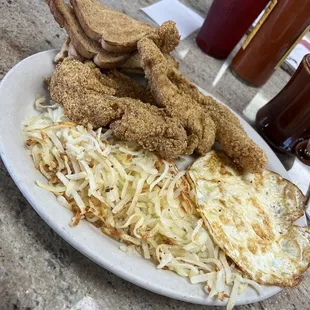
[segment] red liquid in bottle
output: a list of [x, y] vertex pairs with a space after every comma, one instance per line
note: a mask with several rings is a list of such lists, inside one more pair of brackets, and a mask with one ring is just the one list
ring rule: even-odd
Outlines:
[[219, 59], [225, 59], [230, 53], [268, 3], [268, 0], [214, 0], [206, 19], [196, 39], [198, 45], [206, 54]]

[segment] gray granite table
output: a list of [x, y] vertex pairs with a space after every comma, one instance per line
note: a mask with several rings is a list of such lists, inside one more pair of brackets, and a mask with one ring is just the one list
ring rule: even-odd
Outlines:
[[[35, 212], [23, 197], [0, 160], [0, 310], [17, 309], [46, 309], [50, 310], [67, 309], [176, 309], [216, 309], [216, 308], [189, 304], [157, 295], [129, 283], [110, 273], [86, 258], [58, 236]], [[45, 50], [60, 47], [65, 35], [55, 22], [43, 0], [0, 0], [0, 79], [4, 76], [12, 66], [29, 55]], [[253, 113], [250, 103], [256, 103], [258, 98], [270, 99], [282, 88], [290, 78], [283, 70], [277, 71], [267, 84], [261, 89], [250, 88], [241, 83], [227, 70], [214, 88], [212, 83], [223, 63], [206, 56], [195, 46], [196, 32], [180, 43], [176, 55], [181, 61], [180, 70], [200, 86], [216, 96], [240, 113], [249, 114]], [[253, 309], [294, 309], [303, 310], [310, 309], [309, 291], [310, 287], [310, 273], [307, 272], [301, 285], [292, 289], [285, 289], [277, 295], [265, 301], [256, 304], [236, 307], [241, 310]], [[104, 0], [108, 5], [143, 21], [152, 22], [138, 9], [156, 1], [148, 0], [125, 1], [117, 0]], [[183, 2], [203, 16], [205, 16], [211, 2], [210, 0], [189, 0]]]

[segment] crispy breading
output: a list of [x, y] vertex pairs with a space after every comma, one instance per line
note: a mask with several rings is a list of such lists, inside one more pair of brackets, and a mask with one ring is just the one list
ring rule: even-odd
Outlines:
[[264, 153], [246, 134], [239, 120], [234, 113], [233, 113], [225, 106], [217, 102], [212, 97], [203, 95], [187, 78], [181, 75], [179, 71], [172, 68], [169, 76], [171, 81], [185, 94], [189, 95], [202, 107], [207, 110], [208, 113], [216, 125], [216, 138], [224, 149], [227, 155], [234, 159], [234, 162], [251, 172], [258, 172], [265, 168], [267, 161], [267, 159]]
[[163, 53], [169, 53], [173, 51], [178, 45], [180, 41], [180, 36], [175, 22], [174, 22], [170, 20], [165, 22], [160, 26], [160, 27], [156, 29], [156, 32], [149, 34], [147, 37], [153, 40], [157, 46], [162, 52]]
[[150, 91], [136, 81], [124, 74], [115, 70], [113, 70], [101, 75], [100, 81], [106, 85], [109, 85], [116, 90], [115, 97], [127, 97], [140, 100], [146, 103], [155, 104], [155, 103]]
[[125, 111], [121, 119], [111, 124], [110, 127], [113, 131], [115, 136], [121, 140], [134, 141], [141, 145], [142, 147], [151, 151], [155, 151], [162, 157], [168, 159], [172, 159], [183, 153], [187, 146], [186, 132], [185, 131], [178, 120], [167, 115], [163, 110], [137, 100], [125, 98], [118, 98], [121, 102], [125, 101], [123, 108], [125, 105]]
[[148, 150], [155, 151], [164, 158], [171, 159], [183, 154], [187, 146], [187, 138], [186, 133], [179, 121], [165, 114], [163, 110], [142, 101], [130, 98], [121, 98], [114, 96], [117, 92], [109, 83], [104, 84], [101, 82], [108, 82], [102, 76], [99, 70], [93, 67], [92, 63], [85, 64], [71, 59], [65, 59], [62, 63], [58, 64], [51, 77], [49, 87], [51, 98], [63, 106], [66, 115], [73, 121], [79, 124], [86, 125], [90, 123], [96, 128], [109, 126], [114, 132], [119, 139], [136, 142]]
[[260, 172], [266, 166], [267, 160], [264, 153], [245, 133], [237, 117], [227, 108], [209, 97], [207, 97], [200, 93], [197, 88], [176, 69], [167, 65], [165, 58], [154, 42], [148, 38], [143, 38], [138, 43], [138, 50], [142, 60], [142, 65], [152, 93], [158, 106], [166, 109], [167, 113], [179, 119], [187, 132], [189, 141], [187, 151], [187, 155], [195, 151], [200, 154], [204, 154], [210, 150], [213, 144], [215, 139], [218, 140], [225, 151], [233, 160], [246, 170], [252, 172]]
[[[128, 60], [121, 64], [116, 68], [120, 69], [123, 72], [128, 73], [139, 74], [144, 75], [144, 70], [142, 69], [140, 56], [138, 52], [135, 52]], [[170, 65], [178, 69], [179, 65], [179, 64], [177, 60], [172, 55], [168, 53], [164, 53], [165, 58], [166, 58]]]
[[[55, 70], [54, 70], [50, 84], [50, 94], [53, 100], [57, 102], [61, 101], [62, 97], [66, 95], [65, 90], [68, 92], [72, 89], [80, 90], [91, 90], [100, 94], [113, 95], [115, 94], [115, 89], [105, 85], [100, 82], [99, 78], [100, 74], [100, 70], [96, 68], [92, 68], [88, 65], [84, 65], [80, 62], [72, 59], [66, 58], [63, 62], [57, 65]], [[77, 71], [81, 69], [81, 72]]]
[[139, 41], [138, 46], [146, 76], [151, 91], [158, 106], [166, 109], [166, 112], [174, 117], [176, 117], [180, 120], [188, 135], [188, 147], [185, 154], [191, 154], [195, 151], [200, 154], [204, 154], [210, 150], [214, 143], [215, 135], [215, 125], [205, 112], [203, 108], [198, 105], [193, 105], [193, 99], [190, 95], [185, 93], [175, 84], [169, 79], [169, 72], [174, 72], [170, 66], [168, 65], [164, 57], [152, 40], [146, 38]]
[[93, 72], [102, 84], [110, 88], [114, 89], [113, 95], [120, 98], [125, 97], [136, 99], [146, 103], [155, 104], [155, 102], [152, 96], [150, 91], [142, 85], [128, 76], [122, 73], [115, 70], [107, 71], [106, 73], [102, 73], [95, 63], [91, 61], [87, 61], [83, 63], [93, 70]]

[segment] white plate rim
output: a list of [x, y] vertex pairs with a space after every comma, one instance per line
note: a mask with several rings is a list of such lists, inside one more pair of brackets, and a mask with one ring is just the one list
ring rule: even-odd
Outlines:
[[[118, 276], [134, 284], [151, 291], [171, 298], [197, 304], [217, 306], [222, 306], [228, 303], [216, 300], [188, 294], [188, 295], [177, 292], [172, 288], [168, 289], [166, 286], [162, 286], [148, 280], [146, 276], [139, 276], [131, 270], [127, 270], [115, 264], [110, 260], [108, 260], [91, 250], [80, 241], [72, 231], [71, 232], [65, 227], [54, 220], [48, 215], [43, 207], [36, 200], [37, 196], [29, 194], [29, 182], [22, 181], [23, 177], [16, 169], [7, 144], [5, 144], [7, 131], [5, 127], [8, 115], [4, 113], [0, 113], [0, 154], [5, 165], [9, 173], [21, 192], [30, 204], [45, 222], [57, 233], [65, 240], [75, 248], [93, 261]], [[6, 105], [6, 101], [1, 98], [9, 98], [8, 89], [13, 78], [19, 76], [25, 66], [29, 63], [35, 63], [41, 59], [48, 59], [51, 63], [58, 50], [48, 50], [33, 55], [26, 58], [14, 66], [6, 75], [0, 83], [0, 110], [5, 112]], [[266, 152], [269, 159], [269, 168], [276, 167], [276, 172], [280, 174], [285, 178], [289, 179], [287, 172], [279, 160], [267, 144], [246, 121], [236, 114], [239, 118], [246, 131], [252, 136], [253, 134], [259, 142], [258, 143]], [[262, 301], [280, 292], [282, 288], [278, 287], [268, 287], [268, 290], [263, 297], [258, 296], [249, 298], [240, 295], [235, 305], [242, 305]], [[171, 274], [171, 278], [176, 276], [181, 280], [182, 278], [166, 271], [156, 270], [156, 273], [161, 274], [161, 277], [168, 278], [162, 272]], [[86, 224], [79, 225], [87, 228], [86, 235], [93, 230]], [[108, 237], [110, 241], [114, 248], [116, 243]], [[20, 130], [20, 123], [16, 125]], [[45, 65], [51, 65], [46, 62]], [[34, 99], [35, 93], [32, 94]], [[273, 163], [270, 163], [271, 158]]]

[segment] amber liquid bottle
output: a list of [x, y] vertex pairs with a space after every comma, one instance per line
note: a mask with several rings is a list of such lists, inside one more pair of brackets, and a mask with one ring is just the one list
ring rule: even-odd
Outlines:
[[269, 144], [280, 151], [294, 154], [295, 150], [294, 149], [297, 143], [310, 138], [310, 53], [303, 58], [303, 59], [297, 70], [291, 79], [281, 92], [273, 99], [259, 110], [256, 117], [256, 126], [258, 131]]
[[259, 87], [263, 85], [270, 77], [278, 66], [285, 58], [290, 49], [302, 36], [306, 31], [310, 23], [310, 0], [278, 0], [277, 2], [273, 1], [274, 6], [266, 19], [259, 28], [254, 29], [253, 36], [250, 35], [251, 40], [242, 47], [233, 59], [231, 66], [234, 73], [240, 78], [251, 85]]

